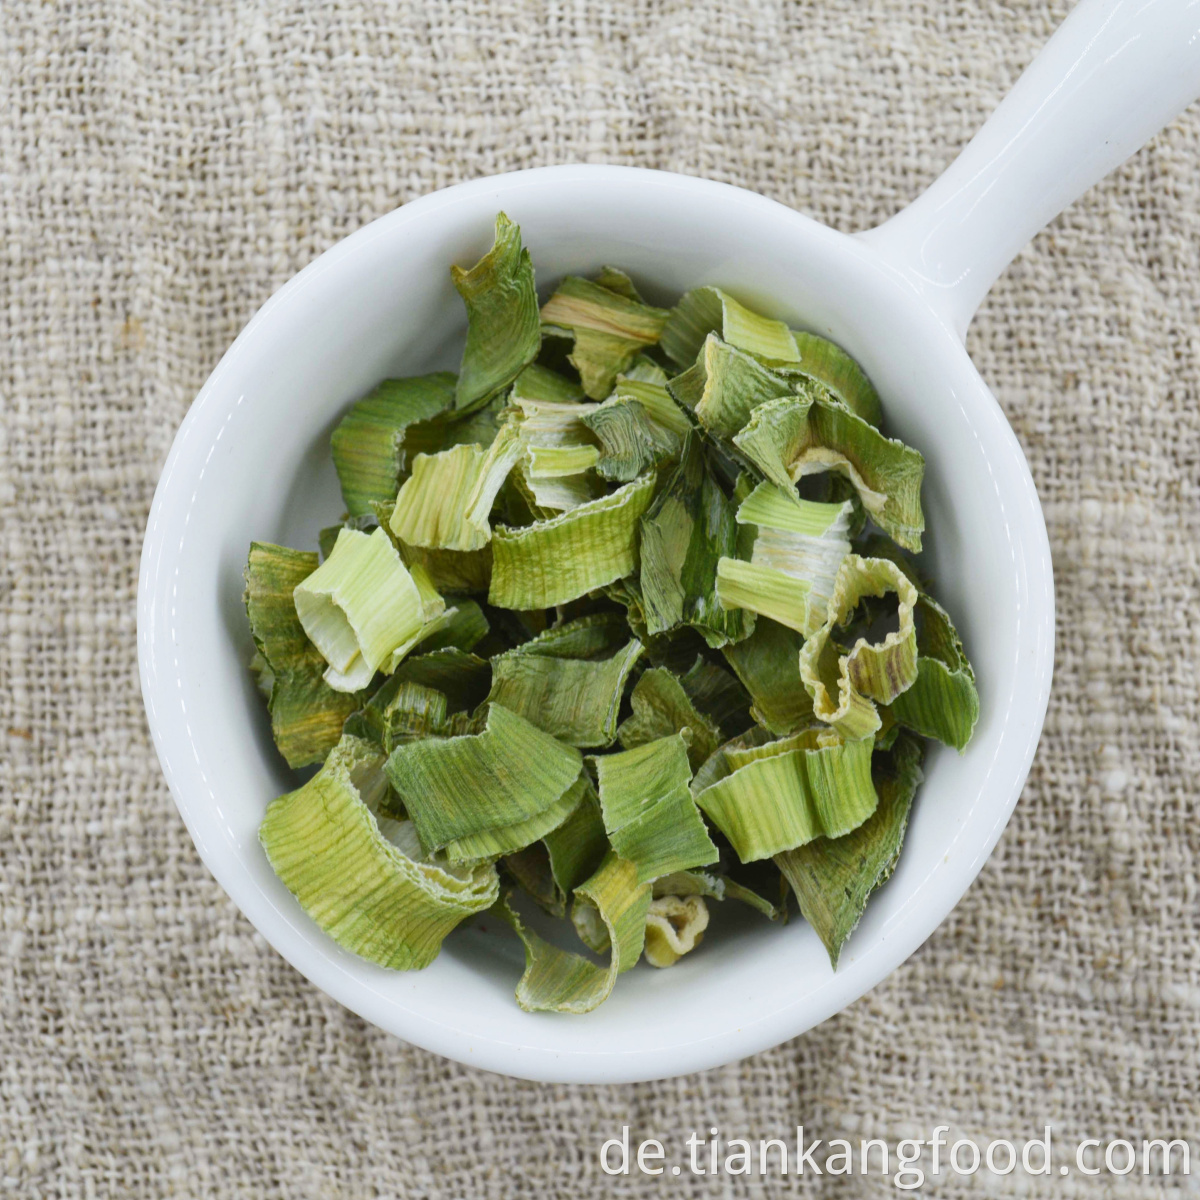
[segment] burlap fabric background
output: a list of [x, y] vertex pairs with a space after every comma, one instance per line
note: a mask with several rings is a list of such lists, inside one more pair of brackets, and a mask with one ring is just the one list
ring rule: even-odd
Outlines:
[[[595, 1152], [622, 1125], [676, 1144], [692, 1128], [765, 1138], [804, 1123], [815, 1136], [916, 1137], [945, 1122], [956, 1136], [1023, 1139], [1052, 1122], [1058, 1137], [1200, 1136], [1197, 751], [1200, 220], [1200, 120], [1193, 110], [1039, 237], [1000, 281], [972, 327], [969, 347], [1014, 424], [1036, 476], [1054, 547], [1060, 619], [1056, 686], [1032, 780], [996, 853], [953, 916], [893, 978], [828, 1024], [779, 1049], [703, 1076], [626, 1088], [542, 1087], [475, 1072], [398, 1043], [322, 997], [256, 936], [204, 870], [171, 803], [147, 736], [136, 674], [134, 597], [142, 532], [159, 469], [188, 404], [234, 335], [277, 286], [338, 238], [413, 196], [478, 174], [564, 161], [608, 161], [701, 174], [756, 189], [845, 230], [882, 220], [935, 176], [1015, 79], [1070, 4], [867, 0], [788, 4], [764, 0], [579, 0], [292, 4], [83, 0], [6, 6], [0, 25], [0, 284], [4, 325], [0, 365], [0, 1189], [24, 1196], [622, 1196], [651, 1191], [651, 1181], [600, 1176]], [[989, 1194], [1053, 1188], [1062, 1195], [1158, 1194], [1152, 1180], [1024, 1182], [1019, 1175], [988, 1183]], [[691, 1178], [661, 1181], [677, 1194], [757, 1195], [756, 1180]], [[888, 1182], [822, 1179], [810, 1191], [833, 1196], [891, 1195]], [[979, 1194], [979, 1180], [942, 1185], [939, 1195]]]

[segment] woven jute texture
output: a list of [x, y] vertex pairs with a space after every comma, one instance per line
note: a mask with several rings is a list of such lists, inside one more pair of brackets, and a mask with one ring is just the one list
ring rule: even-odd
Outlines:
[[[1191, 111], [1041, 234], [1000, 280], [972, 326], [968, 346], [1025, 446], [1045, 509], [1055, 557], [1059, 626], [1054, 696], [1030, 783], [995, 853], [951, 918], [891, 979], [822, 1027], [780, 1048], [705, 1075], [630, 1087], [537, 1086], [454, 1066], [369, 1027], [309, 986], [257, 936], [203, 868], [164, 786], [144, 721], [135, 665], [135, 585], [142, 534], [157, 475], [188, 404], [237, 331], [279, 284], [339, 238], [414, 196], [485, 173], [569, 161], [619, 162], [697, 174], [752, 188], [847, 231], [886, 218], [934, 178], [990, 111], [1070, 7], [1064, 0], [828, 0], [451, 0], [274, 4], [212, 0], [17, 0], [0, 19], [0, 521], [0, 1190], [31, 1197], [461, 1197], [763, 1194], [756, 1177], [606, 1178], [596, 1151], [625, 1125], [678, 1151], [689, 1131], [748, 1137], [922, 1137], [940, 1123], [956, 1138], [1025, 1140], [1051, 1123], [1057, 1139], [1200, 1136], [1200, 980], [1197, 860], [1200, 477], [1200, 178], [1200, 119]], [[1138, 1171], [1122, 1180], [943, 1179], [937, 1194], [1161, 1195]], [[820, 1177], [773, 1186], [846, 1197], [895, 1194], [889, 1180]]]

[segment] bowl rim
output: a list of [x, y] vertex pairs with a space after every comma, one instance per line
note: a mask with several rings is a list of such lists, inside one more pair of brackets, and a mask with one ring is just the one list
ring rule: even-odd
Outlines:
[[[996, 399], [978, 374], [959, 339], [904, 277], [863, 241], [836, 232], [758, 193], [706, 179], [632, 167], [583, 164], [536, 168], [468, 181], [419, 197], [341, 239], [284, 284], [257, 311], [220, 360], [188, 410], [176, 434], [154, 494], [140, 561], [137, 609], [139, 675], [149, 728], [171, 794], [203, 862], [237, 907], [278, 952], [316, 986], [359, 1015], [411, 1043], [457, 1061], [514, 1076], [543, 1081], [605, 1083], [664, 1078], [710, 1068], [770, 1048], [819, 1024], [881, 982], [918, 948], [946, 918], [978, 874], [1011, 816], [1031, 767], [1045, 717], [1053, 671], [1055, 610], [1049, 542], [1040, 505], [1024, 454]], [[184, 461], [198, 451], [193, 442], [229, 375], [254, 341], [257, 331], [293, 298], [369, 240], [425, 216], [429, 210], [503, 186], [548, 185], [581, 179], [638, 182], [707, 193], [716, 200], [758, 207], [807, 225], [814, 234], [838, 239], [883, 280], [901, 288], [927, 319], [930, 340], [974, 378], [968, 381], [991, 406], [989, 433], [1002, 441], [997, 448], [1020, 465], [1021, 500], [1037, 518], [1023, 533], [1022, 562], [1035, 586], [1030, 595], [1037, 652], [1024, 674], [1034, 685], [1029, 733], [1010, 747], [1005, 802], [994, 808], [994, 819], [946, 869], [937, 895], [898, 914], [868, 971], [839, 971], [798, 1021], [791, 1007], [763, 1014], [762, 1019], [657, 1050], [590, 1049], [576, 1053], [475, 1036], [408, 1009], [398, 1023], [394, 1008], [362, 981], [284, 937], [280, 915], [235, 860], [210, 843], [201, 829], [184, 763], [169, 744], [165, 718], [171, 678], [160, 673], [154, 631], [157, 604], [164, 601], [165, 516], [171, 497], [188, 485]]]

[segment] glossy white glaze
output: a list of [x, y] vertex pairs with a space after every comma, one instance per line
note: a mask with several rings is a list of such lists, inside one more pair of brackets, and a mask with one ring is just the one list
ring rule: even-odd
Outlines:
[[[1057, 146], [1065, 134], [1055, 124], [1083, 118], [1048, 101], [1084, 46], [1124, 4], [1086, 0], [1068, 23], [1069, 52], [1056, 39], [980, 137], [995, 188], [1012, 175], [1038, 194], [1014, 194], [1003, 238], [967, 203], [973, 147], [911, 211], [867, 237], [843, 236], [756, 194], [703, 180], [607, 166], [560, 166], [475, 181], [409, 203], [339, 243], [279, 291], [253, 319], [217, 367], [181, 425], [157, 491], [146, 534], [139, 588], [139, 659], [147, 714], [165, 776], [200, 854], [232, 899], [275, 948], [318, 986], [369, 1020], [418, 1045], [479, 1067], [535, 1079], [604, 1082], [660, 1077], [702, 1069], [767, 1048], [822, 1021], [880, 981], [929, 936], [978, 873], [1019, 798], [1043, 723], [1053, 664], [1053, 579], [1044, 522], [1024, 457], [1002, 413], [962, 349], [960, 334], [982, 291], [1027, 236], [1200, 89], [1178, 86], [1122, 141], [1119, 154], [1071, 160], [1070, 180], [1044, 201], [1045, 160], [1036, 168], [1019, 146]], [[967, 754], [933, 750], [899, 869], [871, 906], [835, 974], [815, 936], [801, 921], [781, 930], [744, 913], [720, 912], [702, 949], [662, 973], [644, 966], [623, 977], [611, 1000], [586, 1019], [524, 1014], [511, 996], [523, 959], [516, 940], [487, 919], [452, 936], [434, 966], [414, 974], [384, 972], [343, 952], [310, 922], [271, 871], [257, 844], [256, 829], [268, 799], [295, 783], [274, 752], [263, 708], [245, 666], [252, 650], [242, 607], [242, 568], [251, 538], [306, 546], [341, 509], [327, 436], [346, 406], [384, 376], [455, 365], [464, 322], [447, 264], [471, 262], [488, 248], [494, 214], [502, 209], [522, 225], [544, 292], [562, 275], [612, 263], [628, 267], [656, 301], [703, 282], [724, 286], [758, 309], [834, 338], [860, 361], [881, 390], [888, 429], [926, 454], [927, 565], [960, 629], [979, 676], [983, 716]], [[1196, 0], [1159, 0], [1132, 10], [1193, 16]], [[1104, 73], [1131, 62], [1119, 54], [1089, 75], [1093, 98], [1103, 96]], [[940, 286], [964, 268], [971, 286]], [[929, 262], [918, 250], [941, 247]]]

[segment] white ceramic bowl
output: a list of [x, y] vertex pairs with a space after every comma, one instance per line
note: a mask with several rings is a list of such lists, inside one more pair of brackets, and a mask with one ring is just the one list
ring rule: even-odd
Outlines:
[[[289, 962], [342, 1004], [404, 1039], [462, 1062], [534, 1079], [600, 1082], [658, 1077], [706, 1068], [771, 1046], [827, 1018], [882, 979], [930, 935], [976, 875], [1015, 806], [1037, 743], [1051, 682], [1054, 619], [1051, 565], [1042, 515], [1023, 455], [1000, 410], [962, 349], [961, 332], [978, 298], [1028, 231], [1016, 220], [975, 259], [971, 290], [939, 285], [931, 245], [951, 268], [959, 224], [939, 240], [936, 220], [910, 213], [866, 239], [840, 235], [755, 194], [698, 179], [611, 167], [573, 165], [465, 183], [404, 206], [333, 247], [276, 294], [249, 324], [211, 376], [180, 428], [156, 494], [146, 536], [139, 592], [139, 653], [146, 710], [164, 773], [201, 857], [239, 908]], [[652, 299], [664, 300], [696, 284], [716, 283], [762, 311], [833, 338], [861, 362], [884, 397], [886, 428], [926, 454], [927, 567], [963, 636], [979, 680], [983, 716], [966, 755], [933, 748], [899, 868], [871, 905], [834, 974], [815, 935], [799, 920], [784, 929], [726, 910], [701, 949], [667, 972], [642, 966], [622, 978], [609, 1002], [585, 1018], [524, 1014], [512, 998], [523, 960], [519, 942], [486, 918], [454, 933], [431, 968], [417, 973], [389, 973], [342, 951], [311, 922], [271, 871], [255, 836], [267, 802], [295, 783], [272, 746], [266, 713], [246, 668], [252, 649], [242, 602], [242, 571], [251, 538], [307, 547], [342, 508], [329, 454], [329, 433], [348, 405], [384, 377], [456, 366], [465, 320], [447, 270], [486, 251], [499, 209], [520, 223], [544, 295], [566, 273], [587, 273], [606, 263], [626, 266]], [[1038, 183], [1047, 169], [1026, 153], [1025, 174]]]

